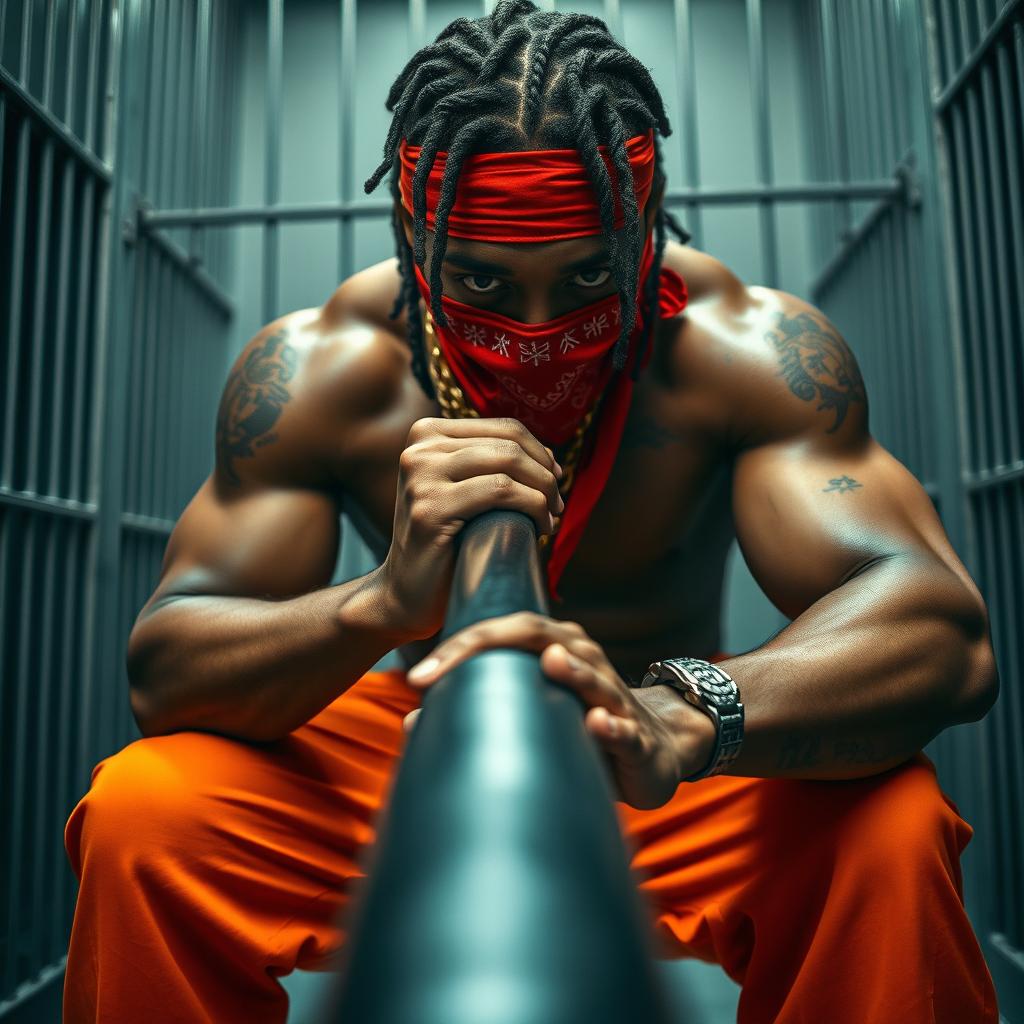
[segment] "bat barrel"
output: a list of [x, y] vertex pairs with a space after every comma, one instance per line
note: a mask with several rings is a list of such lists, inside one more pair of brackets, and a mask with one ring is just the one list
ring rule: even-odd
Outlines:
[[[351, 1024], [594, 1024], [629, 1021], [660, 1022], [668, 1018], [648, 942], [648, 929], [628, 864], [608, 778], [593, 742], [584, 732], [580, 700], [542, 675], [537, 654], [501, 648], [474, 656], [437, 682], [425, 695], [423, 710], [402, 756], [356, 908], [339, 978], [326, 1019]], [[547, 611], [532, 522], [521, 513], [497, 511], [480, 516], [463, 529], [444, 636], [484, 619], [522, 610]]]

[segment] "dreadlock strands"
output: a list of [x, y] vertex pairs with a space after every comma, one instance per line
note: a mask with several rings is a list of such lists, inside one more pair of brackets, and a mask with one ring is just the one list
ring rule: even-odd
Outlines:
[[[412, 357], [412, 372], [428, 397], [435, 397], [425, 357], [416, 266], [426, 275], [426, 188], [438, 152], [447, 152], [436, 211], [429, 282], [433, 316], [444, 325], [440, 268], [446, 250], [448, 225], [462, 163], [485, 139], [487, 151], [520, 151], [538, 148], [576, 148], [593, 187], [602, 231], [622, 311], [622, 329], [613, 351], [613, 363], [620, 371], [627, 360], [630, 328], [635, 320], [637, 279], [643, 230], [625, 145], [631, 135], [654, 128], [656, 182], [665, 180], [658, 137], [671, 133], [661, 97], [648, 70], [611, 35], [604, 21], [592, 15], [543, 11], [528, 0], [501, 0], [489, 17], [454, 19], [431, 43], [412, 55], [388, 93], [387, 110], [394, 112], [380, 163], [363, 187], [370, 194], [391, 169], [390, 193], [397, 207], [392, 222], [401, 282], [390, 316], [407, 315], [407, 335]], [[663, 207], [655, 215], [653, 265], [642, 296], [645, 312], [641, 354], [649, 342], [657, 311], [657, 286], [667, 229], [685, 241], [689, 236]], [[413, 244], [410, 248], [399, 211], [398, 152], [402, 138], [421, 148], [412, 181]], [[624, 228], [615, 231], [615, 191], [623, 208]], [[612, 174], [597, 147], [607, 145]]]

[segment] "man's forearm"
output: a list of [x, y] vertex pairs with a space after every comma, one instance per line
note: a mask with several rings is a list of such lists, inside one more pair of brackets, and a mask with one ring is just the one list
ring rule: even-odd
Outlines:
[[328, 705], [388, 652], [410, 639], [399, 629], [378, 570], [358, 579], [286, 600], [275, 601], [235, 597], [185, 595], [162, 604], [136, 625], [129, 648], [128, 664], [133, 711], [146, 736], [196, 728], [254, 741], [268, 741], [288, 734]]
[[745, 711], [745, 738], [740, 754], [727, 773], [735, 776], [841, 779], [873, 775], [902, 763], [949, 725], [982, 717], [994, 699], [998, 687], [983, 608], [958, 578], [939, 564], [912, 557], [896, 556], [877, 563], [820, 600], [760, 648], [719, 664], [737, 681]]

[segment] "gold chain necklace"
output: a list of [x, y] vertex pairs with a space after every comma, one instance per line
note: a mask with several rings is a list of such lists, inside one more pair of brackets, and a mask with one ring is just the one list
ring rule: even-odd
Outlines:
[[[430, 354], [429, 371], [444, 418], [479, 418], [479, 412], [470, 405], [463, 390], [457, 383], [441, 351], [435, 330], [431, 311], [427, 309], [425, 320], [425, 329], [428, 339], [428, 349]], [[563, 501], [567, 503], [569, 494], [575, 479], [575, 475], [585, 436], [600, 403], [600, 396], [577, 427], [562, 460], [563, 475], [558, 485]], [[552, 535], [542, 534], [538, 539], [538, 545], [542, 550], [547, 547]]]

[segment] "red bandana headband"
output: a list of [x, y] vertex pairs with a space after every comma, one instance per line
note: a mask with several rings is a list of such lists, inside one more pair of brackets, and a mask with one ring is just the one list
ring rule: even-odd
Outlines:
[[[600, 409], [587, 438], [547, 566], [548, 591], [558, 601], [557, 585], [612, 471], [631, 401], [633, 364], [645, 365], [652, 352], [638, 352], [646, 311], [642, 305], [643, 287], [654, 258], [651, 237], [646, 237], [637, 285], [637, 317], [630, 334], [626, 369], [612, 375], [612, 346], [619, 333], [617, 295], [595, 302], [545, 324], [525, 324], [442, 296], [441, 303], [449, 325], [434, 324], [438, 343], [451, 370], [474, 408], [484, 417], [511, 415], [519, 419], [540, 439], [560, 444], [601, 394]], [[504, 243], [538, 243], [602, 234], [596, 195], [577, 150], [548, 150], [523, 152], [471, 154], [462, 163], [448, 233], [461, 238]], [[644, 209], [651, 190], [655, 155], [652, 130], [626, 142], [639, 211]], [[686, 283], [670, 269], [662, 266], [658, 292], [658, 317], [673, 318], [687, 306]], [[401, 143], [400, 189], [405, 208], [412, 211], [412, 178], [420, 148]], [[428, 180], [426, 225], [433, 230], [446, 154], [439, 151]], [[616, 174], [605, 147], [599, 147], [612, 179], [616, 229], [624, 225]], [[416, 266], [417, 286], [429, 310], [429, 283]]]
[[[449, 236], [502, 243], [545, 242], [602, 234], [602, 227], [592, 183], [577, 149], [555, 149], [520, 152], [477, 153], [466, 156], [460, 168], [456, 199], [449, 218]], [[627, 140], [626, 146], [639, 210], [643, 210], [652, 188], [655, 158], [653, 129]], [[402, 140], [399, 151], [401, 164], [400, 187], [404, 207], [413, 212], [412, 179], [421, 149]], [[427, 181], [426, 226], [433, 231], [447, 153], [439, 150]], [[625, 224], [618, 186], [618, 176], [606, 145], [598, 147], [612, 182], [616, 230]]]

